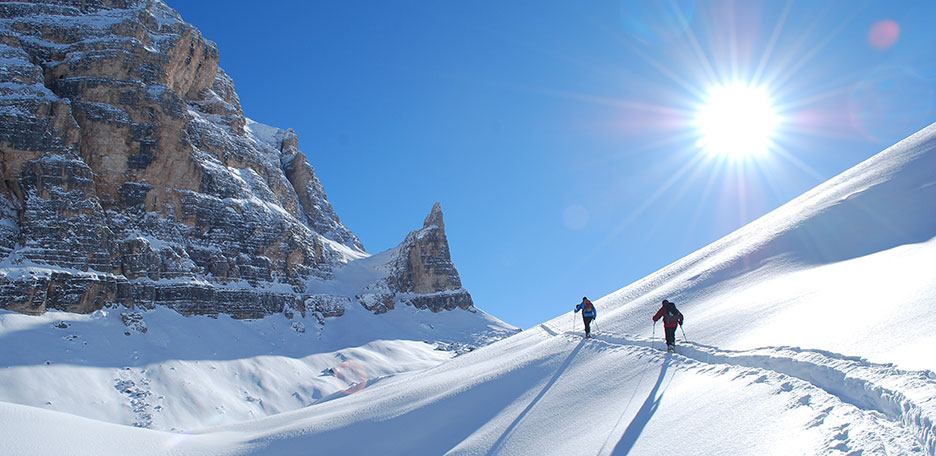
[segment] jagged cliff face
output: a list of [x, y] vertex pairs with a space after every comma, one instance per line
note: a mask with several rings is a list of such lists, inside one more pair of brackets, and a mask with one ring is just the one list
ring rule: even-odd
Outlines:
[[404, 301], [419, 308], [428, 308], [434, 311], [471, 308], [473, 304], [469, 293], [463, 288], [457, 271], [451, 259], [447, 239], [445, 234], [443, 216], [439, 203], [435, 203], [421, 230], [411, 232], [401, 245], [393, 261], [395, 274], [391, 276], [390, 283], [394, 289], [411, 294]]
[[[340, 222], [293, 132], [254, 123], [245, 117], [231, 79], [218, 67], [218, 48], [162, 2], [123, 0], [51, 0], [12, 3], [0, 0], [0, 267], [0, 308], [38, 314], [48, 309], [89, 312], [106, 305], [121, 304], [131, 307], [167, 306], [185, 314], [229, 314], [239, 317], [255, 317], [291, 309], [326, 316], [340, 315], [347, 298], [317, 294], [309, 284], [333, 279], [333, 270], [366, 254], [358, 238]], [[408, 252], [387, 266], [381, 301], [387, 309], [406, 296], [413, 305], [435, 309], [472, 306], [450, 261], [438, 206], [426, 221], [423, 238], [404, 241]], [[417, 296], [449, 292], [444, 305], [431, 305]], [[365, 292], [359, 302], [370, 308]]]
[[444, 228], [443, 215], [439, 203], [435, 203], [430, 213], [425, 220], [422, 229], [410, 232], [402, 243], [390, 252], [390, 259], [384, 264], [380, 265], [376, 268], [384, 272], [383, 277], [368, 285], [356, 298], [363, 306], [377, 313], [382, 313], [392, 309], [399, 303], [433, 311], [453, 310], [457, 308], [475, 311], [470, 293], [463, 288], [457, 271], [451, 259]]

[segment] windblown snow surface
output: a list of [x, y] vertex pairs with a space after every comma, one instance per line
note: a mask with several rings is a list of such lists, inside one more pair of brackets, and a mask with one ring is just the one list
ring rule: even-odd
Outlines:
[[[0, 412], [0, 454], [112, 454], [573, 455], [796, 455], [936, 455], [936, 271], [936, 128], [935, 124], [719, 241], [598, 301], [596, 337], [583, 341], [580, 322], [571, 312], [505, 339], [458, 356], [426, 349], [425, 343], [400, 340], [351, 348], [335, 346], [314, 356], [276, 348], [277, 341], [259, 329], [286, 323], [271, 318], [252, 323], [214, 322], [229, 337], [253, 337], [271, 353], [232, 351], [217, 356], [191, 348], [191, 356], [163, 353], [149, 341], [139, 363], [123, 358], [111, 360], [102, 335], [93, 358], [25, 344], [47, 344], [56, 320], [76, 321], [72, 329], [97, 317], [50, 314], [41, 318], [1, 314], [0, 345], [19, 349], [18, 356], [3, 355]], [[649, 320], [663, 298], [675, 301], [687, 318], [675, 355], [661, 351], [661, 329]], [[151, 412], [152, 429], [133, 428], [115, 411], [97, 416], [94, 411], [103, 406], [134, 416], [132, 399], [115, 408], [110, 402], [134, 395], [135, 388], [153, 392], [143, 400], [166, 405], [167, 417]], [[312, 394], [317, 381], [335, 380], [316, 368], [355, 361], [374, 370], [375, 381], [342, 383], [326, 395]], [[129, 388], [106, 396], [80, 395], [80, 388], [96, 388], [100, 380]], [[157, 391], [139, 387], [173, 375], [192, 385]], [[250, 418], [260, 394], [275, 396], [262, 405], [290, 410]], [[54, 376], [58, 391], [29, 392], [31, 377], [48, 382]], [[294, 389], [302, 406], [285, 407], [281, 393]], [[41, 397], [70, 403], [58, 409], [35, 402]], [[249, 382], [231, 380], [248, 374]], [[31, 400], [14, 400], [19, 393]]]

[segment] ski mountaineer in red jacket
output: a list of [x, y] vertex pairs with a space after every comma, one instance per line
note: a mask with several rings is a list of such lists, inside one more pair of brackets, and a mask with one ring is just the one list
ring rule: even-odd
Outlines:
[[675, 339], [676, 327], [683, 325], [683, 316], [680, 311], [676, 308], [675, 304], [664, 299], [660, 308], [652, 318], [654, 323], [662, 317], [664, 321], [664, 327], [668, 352], [672, 353], [675, 352]]
[[594, 306], [587, 298], [588, 297], [583, 297], [582, 302], [577, 305], [574, 312], [576, 313], [580, 310], [582, 310], [582, 313], [585, 330], [585, 338], [590, 338], [590, 324], [596, 317], [596, 310]]

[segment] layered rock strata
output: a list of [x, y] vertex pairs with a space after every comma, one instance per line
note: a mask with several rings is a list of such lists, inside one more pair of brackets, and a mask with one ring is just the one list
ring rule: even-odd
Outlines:
[[393, 261], [393, 273], [388, 282], [394, 290], [408, 295], [402, 301], [418, 308], [427, 308], [433, 311], [450, 310], [457, 308], [472, 309], [473, 303], [470, 294], [463, 287], [457, 271], [451, 259], [448, 242], [445, 234], [443, 216], [439, 203], [435, 203], [430, 213], [425, 220], [422, 229], [410, 233], [401, 245]]
[[[342, 224], [292, 131], [265, 126], [245, 118], [231, 78], [218, 67], [219, 53], [216, 45], [159, 0], [45, 0], [0, 2], [0, 308], [35, 314], [51, 309], [88, 313], [107, 305], [147, 308], [164, 305], [185, 314], [231, 315], [247, 319], [295, 309], [323, 317], [341, 315], [351, 298], [321, 296], [308, 284], [331, 280], [335, 269], [366, 254], [360, 240]], [[423, 238], [407, 240], [407, 253], [395, 264], [384, 308], [406, 295], [412, 305], [433, 309], [471, 306], [470, 297], [464, 292], [450, 259], [437, 207], [438, 224], [425, 227]]]
[[376, 313], [382, 313], [395, 308], [397, 302], [436, 312], [456, 309], [475, 310], [470, 293], [462, 287], [462, 283], [451, 259], [448, 242], [445, 234], [443, 216], [439, 203], [435, 203], [430, 213], [425, 220], [422, 229], [410, 232], [402, 243], [394, 249], [391, 258], [384, 268], [388, 273], [386, 277], [368, 286], [364, 293], [357, 296], [358, 301], [366, 308]]

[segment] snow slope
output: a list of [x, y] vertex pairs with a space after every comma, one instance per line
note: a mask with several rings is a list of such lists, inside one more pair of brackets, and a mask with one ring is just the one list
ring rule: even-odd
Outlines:
[[601, 300], [602, 307], [611, 310], [606, 326], [616, 331], [641, 332], [649, 323], [646, 317], [664, 297], [677, 302], [688, 318], [687, 325], [695, 341], [727, 348], [742, 349], [768, 345], [795, 345], [860, 355], [877, 362], [895, 362], [906, 368], [936, 370], [934, 324], [925, 317], [933, 312], [936, 301], [936, 274], [932, 274], [936, 249], [936, 123], [756, 221], [705, 248]]
[[[344, 317], [328, 318], [323, 326], [311, 315], [290, 320], [280, 314], [257, 320], [236, 320], [224, 315], [216, 319], [204, 316], [185, 317], [164, 307], [141, 313], [107, 309], [88, 315], [54, 312], [35, 317], [0, 310], [0, 401], [77, 415], [111, 423], [178, 432], [261, 417], [323, 402], [402, 372], [426, 369], [493, 339], [514, 333], [508, 326], [482, 312], [456, 311], [436, 313], [405, 307], [377, 316], [357, 306], [348, 308]], [[143, 321], [126, 326], [122, 319], [127, 315], [141, 315]]]
[[[509, 454], [690, 454], [931, 454], [936, 377], [931, 373], [908, 372], [830, 353], [788, 348], [769, 348], [735, 353], [695, 344], [683, 344], [681, 355], [664, 354], [651, 340], [603, 334], [587, 341], [544, 324], [521, 334], [421, 372], [406, 373], [368, 387], [357, 393], [296, 411], [189, 434], [142, 432], [100, 423], [92, 435], [114, 435], [111, 443], [101, 443], [101, 438], [62, 432], [60, 445], [85, 454], [243, 454]], [[17, 422], [67, 421], [65, 416], [39, 409], [5, 404], [0, 413], [17, 416]], [[33, 444], [22, 437], [36, 434], [27, 427], [16, 426], [4, 444], [5, 450], [27, 455]], [[79, 429], [91, 425], [85, 418], [72, 417]]]
[[[185, 433], [133, 429], [43, 409], [0, 402], [0, 417], [14, 425], [0, 428], [0, 453], [39, 454], [35, 442], [63, 454], [313, 454], [605, 455], [820, 454], [825, 455], [936, 454], [936, 357], [932, 353], [936, 323], [929, 317], [936, 306], [936, 274], [931, 273], [936, 253], [936, 125], [926, 129], [734, 233], [652, 275], [595, 302], [599, 316], [595, 338], [583, 341], [570, 312], [507, 339], [438, 363], [414, 349], [407, 352], [413, 368], [390, 371], [362, 388], [349, 388], [299, 408], [254, 419], [216, 423], [207, 420]], [[649, 321], [663, 297], [676, 301], [687, 318], [676, 355], [660, 351], [662, 330]], [[227, 361], [259, 363], [259, 353], [240, 354]], [[22, 341], [17, 333], [6, 334], [0, 342]], [[290, 359], [270, 359], [267, 370]], [[53, 433], [35, 423], [55, 423]], [[258, 381], [276, 380], [261, 371]]]
[[[462, 357], [428, 371], [402, 388], [397, 382], [374, 386], [374, 390], [325, 405], [314, 413], [301, 411], [218, 430], [245, 434], [245, 441], [255, 446], [249, 454], [297, 454], [303, 447], [368, 455], [379, 448], [382, 454], [623, 454], [663, 454], [677, 450], [681, 454], [814, 454], [856, 451], [902, 453], [923, 453], [913, 419], [934, 419], [932, 402], [925, 413], [918, 402], [934, 398], [936, 379], [932, 374], [913, 374], [830, 354], [793, 349], [764, 349], [752, 352], [728, 352], [695, 344], [683, 348], [684, 355], [669, 355], [651, 347], [650, 340], [604, 335], [587, 341], [544, 325], [472, 355]], [[888, 386], [901, 386], [908, 394], [887, 400]], [[910, 426], [902, 425], [904, 407]], [[355, 435], [369, 435], [363, 443]], [[794, 429], [796, 440], [788, 441]], [[846, 375], [851, 381], [839, 383]]]

